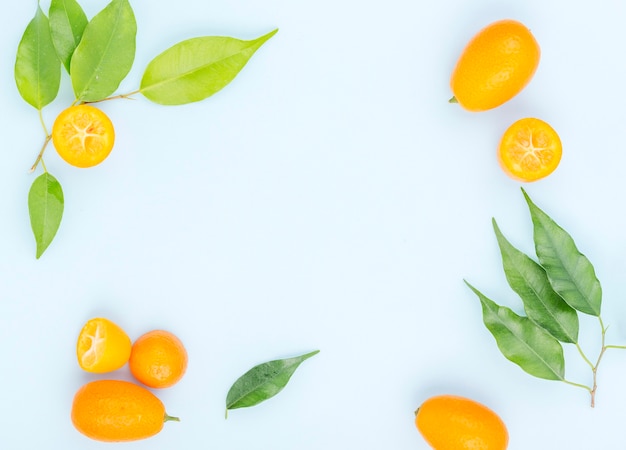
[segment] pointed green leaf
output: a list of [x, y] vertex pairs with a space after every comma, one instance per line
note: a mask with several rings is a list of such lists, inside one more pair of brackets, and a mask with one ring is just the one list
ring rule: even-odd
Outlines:
[[306, 354], [288, 359], [276, 360], [260, 364], [254, 367], [237, 379], [228, 392], [226, 400], [226, 410], [252, 406], [262, 402], [278, 394], [286, 385], [295, 371], [302, 362], [320, 352], [317, 350]]
[[137, 27], [133, 10], [127, 0], [113, 0], [87, 24], [80, 42], [76, 48], [70, 62], [70, 73], [73, 87], [77, 100], [81, 101], [90, 102], [102, 100], [113, 93], [132, 68], [135, 56]]
[[35, 15], [29, 23], [18, 46], [14, 73], [17, 87], [20, 94], [25, 101], [39, 110], [53, 101], [58, 94], [60, 83], [61, 65], [56, 53], [51, 37], [49, 21], [39, 6]]
[[230, 83], [242, 69], [257, 50], [279, 30], [275, 30], [254, 40], [246, 41], [228, 37], [202, 37], [190, 39], [176, 44], [153, 59], [148, 65], [142, 77], [140, 91], [149, 100], [156, 103], [166, 105], [177, 105], [200, 101], [216, 93]]
[[530, 211], [534, 230], [535, 249], [540, 263], [546, 271], [549, 280], [554, 290], [571, 306], [581, 312], [595, 316], [599, 316], [601, 311], [602, 291], [600, 283], [596, 276], [594, 268], [588, 259], [577, 248], [571, 236], [533, 203], [527, 193], [522, 190]]
[[501, 232], [494, 218], [492, 222], [501, 253], [504, 271], [509, 285], [522, 299], [527, 316], [561, 342], [574, 343], [578, 342], [579, 323], [578, 316], [575, 310], [566, 303], [552, 288], [544, 269], [528, 256], [511, 245]]
[[88, 22], [87, 18], [82, 8], [76, 0], [51, 0], [49, 11], [49, 17], [51, 33], [54, 46], [60, 59], [69, 74], [70, 68], [70, 62], [73, 54], [82, 37], [85, 28]]
[[483, 318], [485, 325], [494, 337], [499, 349], [506, 358], [518, 365], [526, 372], [536, 377], [551, 380], [564, 381], [564, 360], [563, 349], [559, 341], [526, 317], [518, 315], [508, 308], [498, 305], [489, 299], [467, 282], [464, 283], [479, 297], [482, 306]]
[[53, 240], [60, 225], [63, 213], [64, 205], [64, 198], [62, 189], [60, 183], [49, 173], [46, 172], [35, 179], [29, 192], [28, 201], [31, 226], [34, 234], [37, 246], [36, 257], [39, 258], [44, 252]]

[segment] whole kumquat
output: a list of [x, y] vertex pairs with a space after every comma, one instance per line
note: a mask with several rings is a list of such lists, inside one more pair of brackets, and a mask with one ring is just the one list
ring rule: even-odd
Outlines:
[[90, 382], [82, 386], [76, 393], [73, 400], [71, 412], [71, 420], [76, 429], [89, 438], [100, 441], [111, 442], [131, 441], [148, 438], [160, 432], [166, 421], [178, 421], [178, 418], [167, 415], [163, 404], [155, 395], [145, 388], [131, 382], [118, 380], [100, 380]]
[[418, 409], [415, 414], [415, 425], [429, 445], [436, 450], [505, 450], [508, 445], [508, 432], [504, 423], [497, 414], [485, 406], [471, 399], [452, 395], [439, 395], [427, 399]]
[[132, 374], [137, 380], [151, 388], [165, 388], [174, 385], [182, 378], [186, 371], [188, 360], [186, 349], [180, 339], [170, 332], [163, 330], [153, 330], [139, 337], [133, 344], [129, 361], [129, 367]]
[[499, 106], [513, 98], [530, 82], [536, 71], [540, 58], [540, 47], [528, 28], [518, 21], [507, 19], [492, 23], [481, 30], [472, 38], [464, 49], [452, 72], [450, 84], [454, 96], [451, 101], [457, 102], [465, 109], [476, 112], [488, 110]]

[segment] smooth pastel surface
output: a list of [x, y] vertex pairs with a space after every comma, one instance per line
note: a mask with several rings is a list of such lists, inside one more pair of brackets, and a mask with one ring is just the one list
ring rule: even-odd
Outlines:
[[[70, 406], [76, 389], [96, 376], [82, 372], [76, 362], [75, 341], [84, 322], [101, 315], [122, 326], [133, 340], [150, 329], [167, 328], [183, 340], [190, 358], [186, 376], [175, 387], [158, 393], [170, 415], [181, 417], [181, 423], [167, 423], [159, 436], [119, 448], [320, 450], [341, 448], [412, 450], [429, 448], [415, 428], [413, 412], [426, 397], [446, 393], [468, 396], [498, 412], [509, 428], [510, 449], [623, 450], [626, 352], [608, 351], [600, 368], [595, 409], [583, 389], [530, 377], [502, 356], [482, 322], [478, 298], [462, 283], [464, 278], [495, 300], [521, 311], [520, 303], [506, 284], [490, 219], [495, 216], [504, 235], [520, 249], [532, 254], [531, 221], [519, 186], [499, 169], [495, 151], [503, 131], [517, 119], [531, 115], [549, 122], [561, 136], [564, 154], [559, 168], [547, 178], [524, 187], [535, 202], [570, 233], [595, 267], [604, 291], [603, 315], [610, 344], [626, 344], [624, 170], [626, 157], [621, 138], [624, 121], [626, 62], [623, 56], [625, 6], [617, 1], [581, 2], [526, 0], [342, 2], [158, 0], [132, 3], [138, 24], [137, 58], [119, 93], [136, 90], [147, 62], [169, 46], [196, 35], [225, 35], [249, 40], [280, 28], [227, 88], [207, 100], [187, 106], [163, 107], [137, 96], [135, 101], [114, 101], [101, 105], [116, 126], [116, 145], [106, 162], [87, 170], [69, 166], [49, 147], [45, 165], [64, 187], [66, 212], [55, 240], [38, 261], [28, 219], [27, 194], [35, 175], [28, 172], [44, 140], [36, 111], [19, 97], [11, 71], [21, 33], [35, 12], [36, 2], [17, 2], [0, 18], [0, 99], [3, 160], [0, 169], [0, 352], [3, 356], [0, 448], [102, 449], [72, 428]], [[533, 80], [519, 96], [496, 110], [474, 115], [450, 103], [449, 75], [465, 43], [484, 25], [507, 16], [525, 22], [541, 45], [542, 59]], [[224, 413], [227, 390], [239, 376], [258, 363], [317, 350], [321, 353], [302, 365], [282, 393], [256, 407]], [[590, 371], [572, 347], [566, 347], [566, 373], [574, 382], [591, 383]], [[599, 347], [597, 321], [582, 317], [580, 342], [592, 356]], [[73, 99], [70, 82], [65, 76], [59, 98], [42, 113], [48, 125]], [[89, 18], [106, 5], [105, 0], [82, 0]], [[112, 376], [130, 380], [127, 366]]]

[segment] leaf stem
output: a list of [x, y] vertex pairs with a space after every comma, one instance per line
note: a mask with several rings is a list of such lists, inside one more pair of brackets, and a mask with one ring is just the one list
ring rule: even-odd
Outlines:
[[622, 349], [622, 350], [626, 349], [626, 345], [606, 345], [605, 348], [608, 349]]
[[585, 362], [589, 365], [592, 370], [594, 369], [594, 365], [593, 364], [588, 358], [580, 346], [578, 342], [576, 342], [575, 345], [578, 351]]
[[88, 102], [83, 102], [86, 104], [92, 103], [96, 103], [113, 100], [120, 99], [124, 99], [135, 100], [132, 96], [137, 94], [141, 92], [141, 90], [139, 89], [125, 94], [121, 94], [105, 98], [100, 100]]
[[592, 388], [586, 385], [570, 381], [566, 379], [561, 380], [561, 381], [569, 385], [585, 389], [586, 390], [591, 393], [592, 392]]

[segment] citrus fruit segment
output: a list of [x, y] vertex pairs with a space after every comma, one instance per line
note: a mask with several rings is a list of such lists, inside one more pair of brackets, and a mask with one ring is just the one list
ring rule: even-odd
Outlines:
[[94, 373], [104, 373], [119, 369], [128, 362], [131, 350], [131, 341], [127, 334], [116, 324], [105, 318], [93, 318], [85, 324], [79, 334], [77, 342], [77, 357], [79, 365], [83, 370]]
[[532, 182], [545, 177], [552, 173], [559, 165], [562, 154], [562, 145], [559, 135], [548, 123], [536, 118], [524, 118], [513, 123], [505, 132], [500, 142], [498, 150], [498, 160], [505, 173], [517, 181]]
[[115, 135], [113, 124], [106, 114], [102, 110], [90, 105], [82, 104], [70, 107], [61, 112], [55, 120], [52, 130], [52, 141], [60, 157], [73, 166], [84, 168], [95, 166], [103, 161], [110, 153], [114, 145]]
[[416, 410], [415, 423], [417, 428], [424, 438], [433, 449], [442, 450], [505, 450], [508, 445], [508, 432], [504, 423], [496, 413], [482, 404], [467, 398], [451, 395], [439, 395], [428, 399]]
[[180, 380], [186, 372], [188, 357], [186, 350], [179, 338], [170, 332], [162, 330], [153, 330], [139, 337], [133, 344], [129, 361], [129, 367], [132, 374], [138, 381], [152, 388], [164, 388], [172, 386]]
[[165, 421], [178, 421], [178, 418], [167, 416], [163, 403], [155, 395], [145, 388], [131, 382], [118, 380], [99, 380], [90, 382], [82, 386], [76, 393], [73, 400], [71, 411], [71, 420], [77, 430], [91, 439], [107, 442], [133, 441], [150, 437], [162, 430]]
[[454, 100], [467, 110], [476, 112], [488, 110], [499, 106], [516, 96], [531, 80], [538, 66], [540, 58], [540, 47], [528, 28], [517, 20], [504, 19], [493, 23], [480, 30], [469, 42], [462, 52], [452, 72], [450, 83]]

